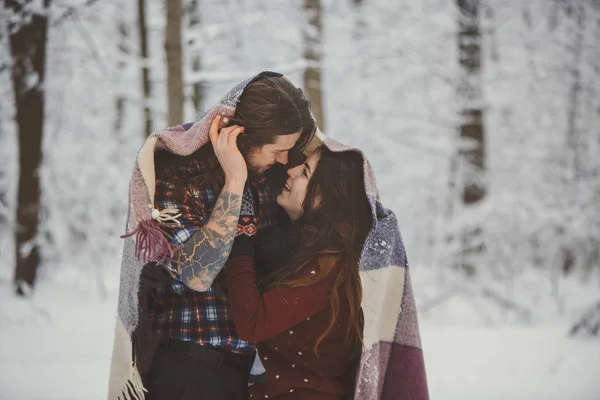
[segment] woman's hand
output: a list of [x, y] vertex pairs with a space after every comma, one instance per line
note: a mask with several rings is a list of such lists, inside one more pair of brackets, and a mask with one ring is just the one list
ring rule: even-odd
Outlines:
[[237, 137], [244, 131], [244, 127], [235, 125], [223, 128], [219, 130], [223, 117], [219, 115], [213, 119], [210, 129], [209, 135], [217, 158], [225, 174], [226, 184], [231, 184], [244, 185], [248, 175], [247, 166], [245, 161], [237, 146]]

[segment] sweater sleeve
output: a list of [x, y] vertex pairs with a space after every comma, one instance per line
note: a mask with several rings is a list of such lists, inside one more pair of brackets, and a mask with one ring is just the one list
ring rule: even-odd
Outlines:
[[[262, 293], [258, 291], [254, 270], [254, 258], [247, 255], [239, 255], [229, 259], [225, 269], [227, 277], [228, 298], [236, 330], [241, 339], [254, 342], [263, 341], [285, 331], [320, 311], [330, 306], [331, 298], [331, 287], [339, 269], [334, 267], [326, 278], [310, 286], [295, 288], [283, 286]], [[316, 265], [302, 271], [292, 279], [308, 276], [317, 271]]]

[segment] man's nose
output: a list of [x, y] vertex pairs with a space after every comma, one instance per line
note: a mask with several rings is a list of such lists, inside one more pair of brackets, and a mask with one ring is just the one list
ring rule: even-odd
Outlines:
[[276, 161], [279, 163], [284, 165], [288, 163], [288, 152], [282, 152], [284, 153], [279, 153], [276, 157]]

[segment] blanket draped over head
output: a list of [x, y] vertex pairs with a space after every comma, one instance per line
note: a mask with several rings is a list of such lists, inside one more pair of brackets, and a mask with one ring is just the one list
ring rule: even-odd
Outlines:
[[[372, 210], [373, 224], [362, 251], [360, 267], [360, 275], [363, 289], [364, 337], [365, 351], [358, 367], [354, 398], [362, 400], [393, 399], [419, 400], [428, 398], [427, 386], [416, 311], [405, 251], [394, 213], [380, 203], [372, 169], [364, 156], [365, 190]], [[136, 345], [132, 344], [132, 337], [152, 336], [151, 327], [144, 319], [138, 296], [141, 286], [141, 271], [146, 263], [171, 258], [177, 249], [171, 246], [160, 228], [161, 224], [175, 223], [177, 215], [170, 210], [156, 210], [154, 204], [155, 183], [154, 154], [158, 149], [183, 156], [192, 154], [209, 141], [209, 127], [217, 114], [232, 117], [243, 90], [255, 77], [237, 85], [213, 107], [194, 123], [177, 126], [155, 132], [147, 138], [138, 154], [131, 178], [128, 213], [120, 279], [118, 310], [109, 384], [109, 399], [144, 399], [144, 391], [140, 375], [142, 363], [149, 364], [147, 355]], [[305, 152], [309, 153], [322, 143], [333, 151], [360, 151], [337, 142], [318, 133]], [[260, 73], [265, 75], [280, 76], [274, 73]]]

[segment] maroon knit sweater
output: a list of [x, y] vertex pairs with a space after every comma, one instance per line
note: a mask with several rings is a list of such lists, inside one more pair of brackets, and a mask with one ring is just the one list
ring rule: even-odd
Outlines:
[[[337, 320], [329, 334], [323, 339], [318, 348], [319, 358], [313, 352], [314, 344], [331, 322], [331, 288], [335, 279], [340, 272], [340, 264], [335, 265], [326, 278], [311, 286], [298, 288], [282, 287], [261, 293], [257, 288], [254, 270], [254, 258], [247, 255], [238, 255], [230, 258], [225, 269], [227, 277], [228, 297], [235, 326], [239, 337], [244, 340], [258, 342], [258, 352], [267, 374], [267, 382], [254, 384], [251, 388], [251, 399], [305, 399], [326, 400], [341, 399], [345, 391], [351, 390], [345, 382], [351, 375], [348, 370], [353, 350], [344, 340], [349, 320], [349, 313], [344, 288], [339, 288], [340, 304]], [[314, 265], [305, 269], [292, 279], [309, 276], [318, 272], [318, 267]]]

